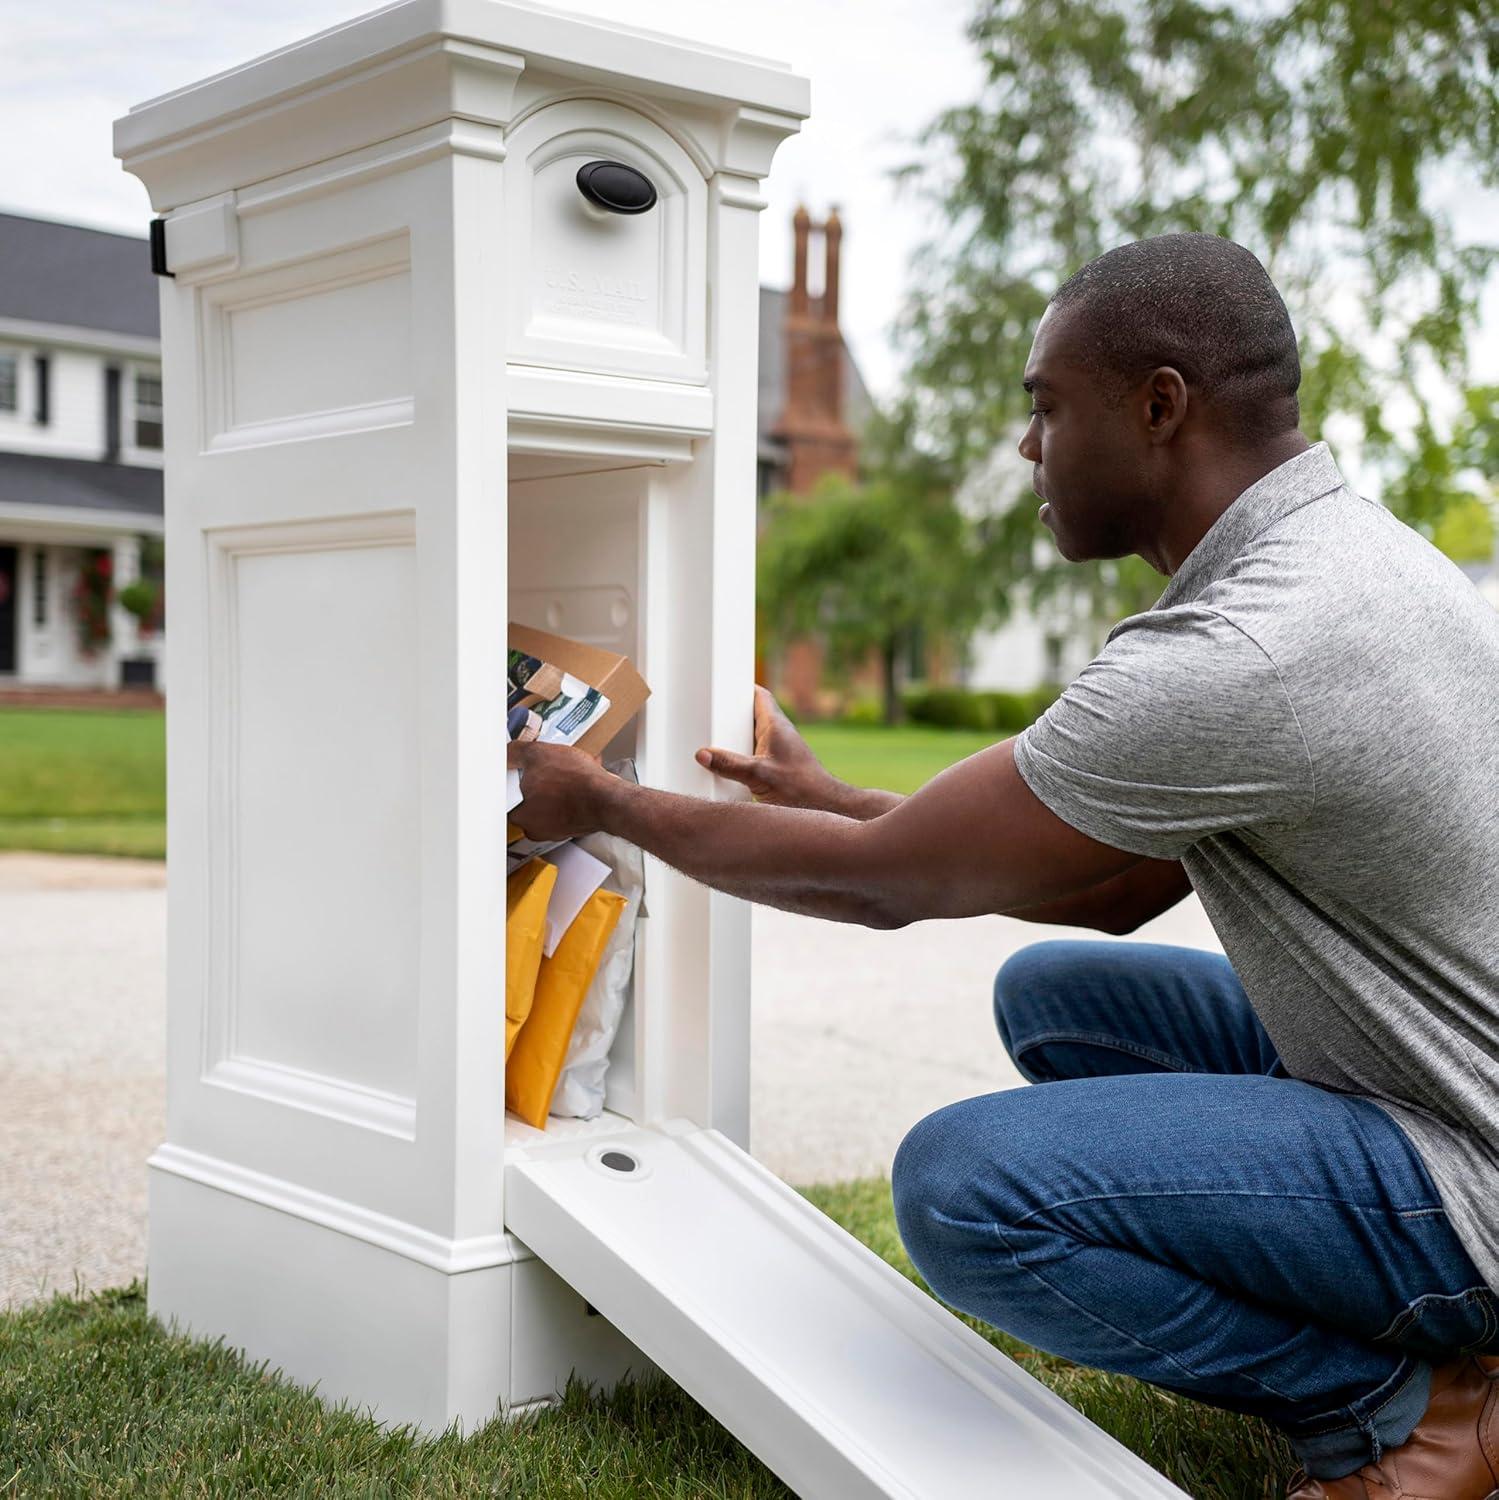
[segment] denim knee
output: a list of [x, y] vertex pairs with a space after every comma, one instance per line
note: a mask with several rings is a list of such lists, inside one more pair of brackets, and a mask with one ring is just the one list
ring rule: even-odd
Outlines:
[[951, 1203], [954, 1135], [950, 1121], [951, 1105], [919, 1121], [904, 1137], [892, 1165], [891, 1180], [894, 1211], [899, 1235], [918, 1272], [940, 1298], [953, 1262], [955, 1227], [940, 1214], [944, 1206]]
[[982, 1101], [968, 1100], [949, 1105], [922, 1119], [908, 1131], [897, 1152], [891, 1172], [894, 1211], [901, 1239], [919, 1273], [939, 1298], [965, 1309], [976, 1256], [985, 1262], [990, 1281], [1000, 1268], [992, 1263], [995, 1243], [985, 1223], [1009, 1216], [995, 1200], [1006, 1198], [1003, 1169], [990, 1162], [982, 1171], [973, 1156], [973, 1107]]

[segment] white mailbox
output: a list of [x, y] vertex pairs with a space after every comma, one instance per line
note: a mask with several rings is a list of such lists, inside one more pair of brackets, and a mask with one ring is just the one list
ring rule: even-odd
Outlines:
[[167, 527], [174, 656], [169, 722], [169, 1137], [151, 1160], [150, 1306], [389, 1419], [440, 1429], [553, 1398], [573, 1371], [600, 1383], [658, 1363], [805, 1494], [1161, 1495], [1178, 1493], [833, 1226], [748, 1158], [748, 911], [651, 863], [630, 1009], [612, 1058], [605, 1116], [538, 1132], [504, 1115], [505, 669], [509, 618], [630, 655], [654, 690], [630, 746], [648, 783], [716, 796], [695, 748], [747, 742], [751, 719], [759, 181], [808, 110], [808, 84], [780, 66], [517, 3], [407, 0], [136, 108], [116, 125], [116, 150], [160, 213]]

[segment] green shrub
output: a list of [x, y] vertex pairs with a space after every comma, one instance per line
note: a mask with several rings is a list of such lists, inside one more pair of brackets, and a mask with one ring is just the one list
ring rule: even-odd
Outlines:
[[1062, 690], [1058, 684], [1045, 684], [1026, 691], [978, 691], [950, 685], [925, 685], [908, 690], [905, 696], [906, 713], [913, 722], [940, 727], [1013, 734], [1028, 727], [1054, 702]]
[[989, 731], [995, 726], [987, 694], [977, 693], [960, 687], [939, 685], [910, 690], [905, 697], [906, 713], [913, 722], [941, 727]]
[[884, 721], [883, 705], [877, 697], [864, 696], [855, 699], [847, 704], [838, 716], [838, 722], [848, 725], [881, 725]]
[[988, 699], [993, 727], [998, 730], [1013, 734], [1027, 727], [1034, 717], [1031, 711], [1029, 692], [1003, 691], [993, 691], [983, 695]]
[[1028, 695], [1031, 718], [1030, 723], [1039, 718], [1061, 696], [1065, 685], [1060, 683], [1046, 683], [1032, 689]]

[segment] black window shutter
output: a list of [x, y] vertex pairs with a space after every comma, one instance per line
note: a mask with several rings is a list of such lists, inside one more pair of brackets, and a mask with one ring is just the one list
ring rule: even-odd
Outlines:
[[35, 423], [44, 426], [50, 424], [50, 357], [44, 354], [37, 354], [34, 359], [35, 387]]
[[115, 462], [119, 459], [122, 437], [122, 372], [119, 366], [107, 365], [105, 371], [105, 462]]

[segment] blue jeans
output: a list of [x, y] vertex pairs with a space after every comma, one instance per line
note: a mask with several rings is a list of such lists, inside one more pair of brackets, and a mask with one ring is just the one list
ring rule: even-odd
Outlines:
[[1426, 1410], [1432, 1366], [1465, 1351], [1499, 1351], [1499, 1304], [1458, 1240], [1425, 1167], [1401, 1128], [1376, 1104], [1288, 1078], [1227, 959], [1187, 949], [1124, 942], [1050, 941], [1027, 948], [1003, 965], [994, 984], [999, 1035], [1023, 1075], [1036, 1085], [958, 1102], [920, 1121], [902, 1142], [892, 1173], [896, 1220], [915, 1265], [941, 1299], [1043, 1350], [1268, 1420], [1284, 1431], [1313, 1477], [1340, 1478], [1405, 1440]]

